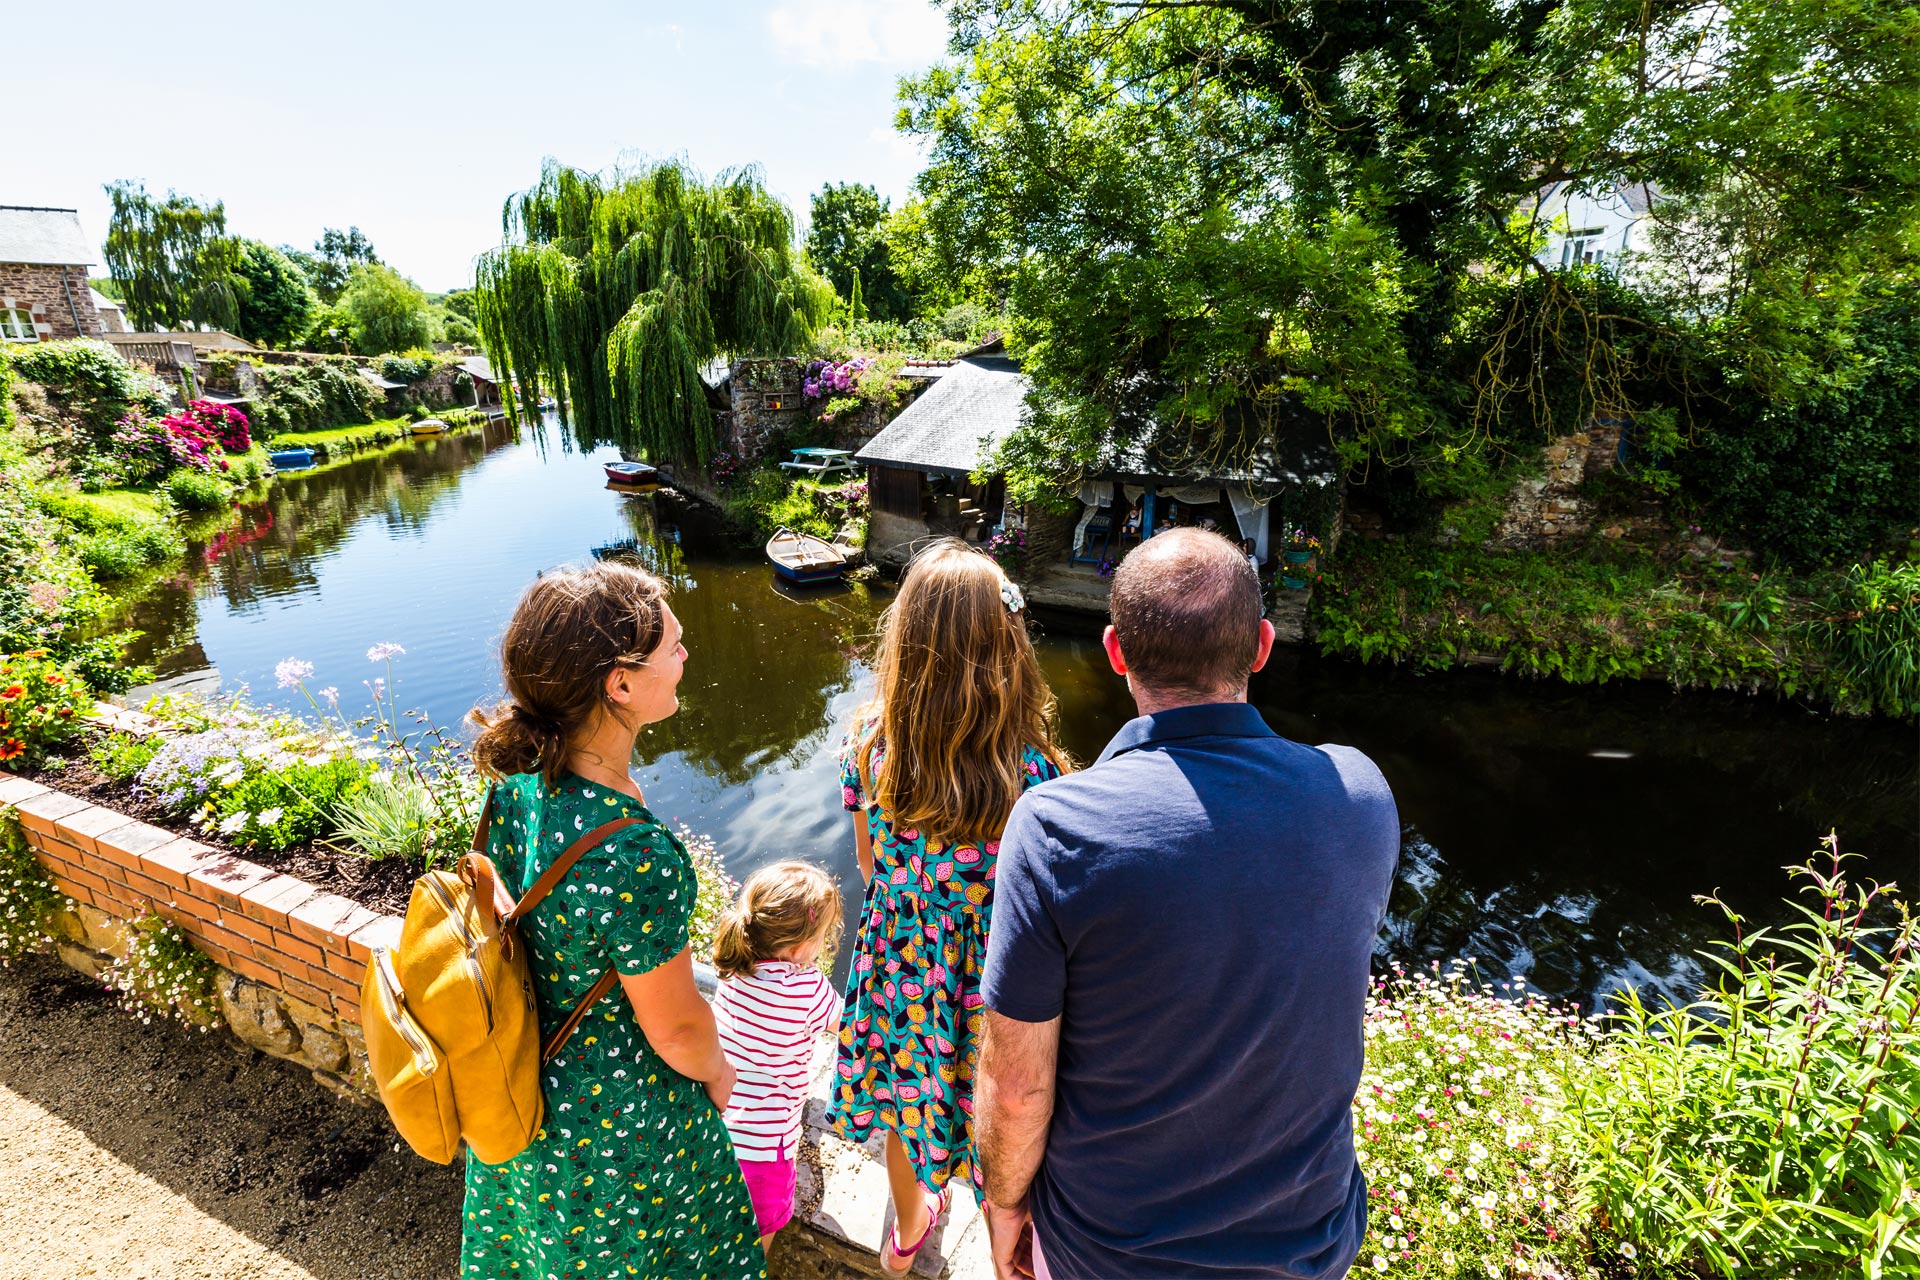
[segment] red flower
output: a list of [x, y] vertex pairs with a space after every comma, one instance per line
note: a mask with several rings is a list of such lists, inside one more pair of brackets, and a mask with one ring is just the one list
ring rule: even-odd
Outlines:
[[45, 676], [45, 679], [48, 684], [57, 685], [65, 683], [65, 676], [57, 673], [50, 673]]
[[16, 701], [25, 694], [25, 687], [20, 684], [14, 684], [0, 690], [0, 700], [9, 701]]
[[12, 760], [24, 754], [26, 749], [25, 743], [16, 738], [8, 738], [0, 743], [0, 761]]

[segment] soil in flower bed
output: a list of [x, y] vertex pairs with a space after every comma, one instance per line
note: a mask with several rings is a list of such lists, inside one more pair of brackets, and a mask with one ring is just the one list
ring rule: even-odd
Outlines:
[[84, 744], [71, 744], [73, 754], [56, 755], [41, 769], [18, 769], [14, 771], [46, 786], [198, 841], [233, 856], [294, 876], [381, 913], [404, 914], [414, 880], [422, 873], [419, 865], [398, 860], [369, 861], [358, 854], [314, 841], [279, 850], [241, 847], [227, 842], [218, 832], [200, 830], [153, 801], [136, 795], [132, 783], [115, 781], [100, 771], [86, 756]]

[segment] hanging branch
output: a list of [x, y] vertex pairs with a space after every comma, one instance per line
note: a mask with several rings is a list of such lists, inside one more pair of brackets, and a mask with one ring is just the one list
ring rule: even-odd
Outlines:
[[479, 258], [475, 315], [490, 359], [531, 398], [551, 391], [583, 448], [610, 443], [654, 459], [703, 462], [718, 448], [699, 370], [716, 355], [786, 354], [802, 349], [835, 300], [831, 286], [805, 265], [794, 245], [792, 216], [752, 168], [723, 174], [710, 185], [682, 161], [667, 161], [602, 177], [547, 161], [535, 186], [510, 198], [503, 209], [504, 244]]

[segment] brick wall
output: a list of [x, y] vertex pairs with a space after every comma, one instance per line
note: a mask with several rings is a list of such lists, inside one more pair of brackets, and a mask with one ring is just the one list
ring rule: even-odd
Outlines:
[[[111, 952], [116, 925], [152, 910], [176, 923], [224, 973], [216, 984], [226, 1018], [240, 1038], [264, 1050], [307, 1064], [334, 1087], [368, 1093], [359, 1023], [359, 991], [373, 949], [397, 945], [402, 922], [290, 877], [32, 781], [0, 772], [0, 807], [14, 806], [29, 843], [58, 886], [76, 903], [78, 919], [67, 937], [95, 952]], [[334, 1039], [349, 1047], [337, 1056], [327, 1047]]]
[[[85, 266], [55, 266], [0, 262], [0, 309], [24, 308], [30, 311], [41, 341], [100, 336], [106, 331], [91, 298]], [[74, 324], [77, 312], [80, 327]]]

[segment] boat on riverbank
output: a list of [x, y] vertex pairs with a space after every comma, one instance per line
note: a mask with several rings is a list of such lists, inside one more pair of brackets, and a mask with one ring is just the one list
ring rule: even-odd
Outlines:
[[269, 461], [276, 471], [298, 470], [313, 467], [316, 452], [309, 448], [296, 448], [276, 451], [269, 453]]
[[411, 424], [410, 431], [413, 436], [418, 437], [442, 434], [448, 430], [448, 423], [436, 418], [428, 418]]
[[626, 461], [605, 463], [604, 470], [607, 480], [612, 483], [625, 486], [654, 485], [661, 481], [657, 468], [645, 463]]
[[766, 543], [766, 553], [778, 577], [796, 584], [826, 583], [840, 580], [847, 568], [847, 557], [842, 551], [823, 539], [782, 527]]

